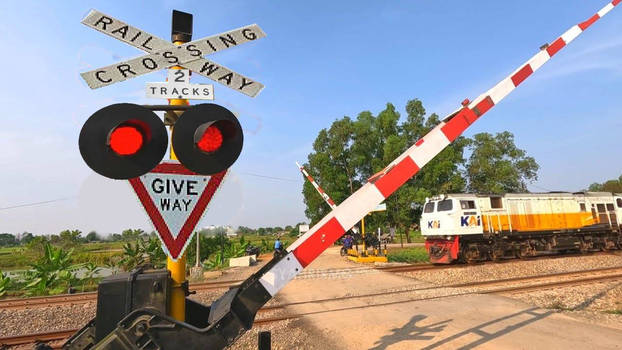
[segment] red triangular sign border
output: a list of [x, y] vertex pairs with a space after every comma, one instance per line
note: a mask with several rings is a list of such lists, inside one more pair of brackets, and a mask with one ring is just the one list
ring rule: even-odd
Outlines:
[[[212, 175], [202, 194], [200, 196], [195, 206], [175, 239], [168, 226], [160, 213], [139, 177], [133, 178], [128, 180], [138, 197], [158, 233], [161, 240], [165, 247], [170, 258], [175, 261], [183, 254], [196, 226], [203, 215], [214, 194], [222, 182], [227, 170], [222, 171], [222, 172]], [[189, 175], [201, 175], [187, 169], [179, 163], [171, 162], [165, 162], [157, 165], [150, 173], [176, 174]]]

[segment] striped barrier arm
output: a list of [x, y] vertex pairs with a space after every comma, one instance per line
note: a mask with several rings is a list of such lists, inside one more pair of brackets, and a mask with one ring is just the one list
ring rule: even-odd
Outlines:
[[334, 209], [307, 232], [287, 248], [288, 255], [266, 271], [259, 280], [269, 295], [273, 296], [357, 222], [417, 173], [420, 169], [465, 131], [471, 124], [497, 104], [552, 57], [589, 27], [619, 4], [622, 0], [614, 0], [588, 19], [572, 27], [553, 42], [545, 46], [535, 55], [511, 74], [472, 102], [465, 100], [462, 107], [442, 120], [443, 121], [380, 172], [371, 177], [368, 182]]
[[314, 187], [318, 192], [321, 196], [331, 208], [331, 209], [335, 209], [337, 207], [333, 200], [329, 197], [327, 193], [315, 182], [314, 178], [310, 176], [303, 166], [296, 162], [296, 164], [300, 170], [303, 174]]

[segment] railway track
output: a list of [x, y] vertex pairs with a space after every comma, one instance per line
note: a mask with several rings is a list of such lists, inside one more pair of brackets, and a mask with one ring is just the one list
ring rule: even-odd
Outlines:
[[[367, 273], [378, 271], [397, 273], [422, 271], [466, 268], [472, 266], [494, 264], [501, 264], [541, 259], [554, 259], [585, 256], [585, 254], [568, 254], [564, 255], [547, 255], [522, 259], [511, 259], [494, 262], [484, 262], [473, 264], [459, 264], [445, 265], [421, 264], [414, 264], [387, 266], [371, 267], [359, 267], [338, 269], [318, 270], [312, 270], [306, 271], [297, 276], [297, 279], [316, 278], [354, 274]], [[73, 304], [81, 304], [95, 301], [97, 298], [97, 292], [86, 292], [82, 293], [26, 298], [0, 299], [0, 309], [19, 309], [33, 307]], [[193, 291], [201, 291], [226, 288], [232, 287], [242, 282], [242, 279], [224, 281], [195, 283], [190, 286]], [[615, 255], [620, 256], [620, 252], [596, 252], [591, 255]]]
[[[355, 309], [392, 305], [416, 301], [421, 301], [476, 294], [505, 294], [519, 293], [563, 287], [574, 286], [590, 283], [622, 281], [622, 267], [610, 267], [540, 275], [530, 276], [456, 284], [445, 286], [430, 286], [365, 294], [343, 297], [337, 297], [304, 301], [284, 303], [266, 306], [259, 310], [258, 317], [255, 321], [254, 325], [264, 325], [280, 321], [296, 319], [306, 316]], [[351, 301], [359, 299], [383, 297], [426, 291], [439, 290], [441, 287], [449, 291], [438, 295], [424, 295], [383, 302], [334, 308], [328, 308], [324, 306], [321, 310], [278, 315], [269, 317], [261, 317], [261, 314], [283, 310], [288, 307], [337, 302], [345, 300]], [[38, 341], [49, 342], [63, 340], [75, 333], [78, 329], [0, 338], [0, 345], [21, 345], [34, 343]]]
[[504, 264], [518, 263], [523, 261], [546, 260], [552, 260], [565, 258], [606, 255], [622, 256], [622, 252], [618, 251], [608, 251], [606, 252], [593, 252], [589, 254], [578, 253], [574, 254], [552, 255], [543, 255], [518, 259], [505, 259], [497, 261], [486, 261], [467, 264], [436, 265], [427, 263], [396, 265], [375, 267], [376, 269], [387, 272], [395, 272], [395, 273], [432, 270], [455, 269], [464, 268], [474, 266]]
[[[47, 306], [71, 304], [79, 304], [96, 301], [97, 297], [97, 292], [84, 292], [82, 293], [47, 296], [24, 298], [2, 299], [0, 301], [0, 309], [18, 309], [32, 307]], [[191, 289], [198, 291], [217, 289], [228, 288], [236, 285], [242, 282], [244, 280], [227, 280], [229, 281], [209, 282], [196, 283], [191, 285]]]
[[28, 344], [34, 344], [39, 342], [43, 342], [47, 343], [66, 339], [75, 333], [78, 329], [70, 329], [68, 330], [54, 331], [50, 332], [36, 333], [24, 335], [8, 337], [0, 338], [0, 348], [3, 348], [3, 346], [16, 346]]

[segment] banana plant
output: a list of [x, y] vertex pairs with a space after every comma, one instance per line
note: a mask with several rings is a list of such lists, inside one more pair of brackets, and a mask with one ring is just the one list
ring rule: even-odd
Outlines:
[[95, 264], [96, 263], [91, 262], [87, 262], [84, 266], [84, 276], [82, 280], [82, 291], [84, 291], [86, 286], [91, 286], [96, 279], [95, 277], [97, 273], [102, 269]]
[[134, 245], [130, 242], [126, 242], [123, 246], [123, 257], [118, 263], [119, 267], [125, 271], [129, 271], [140, 265], [144, 264], [145, 262], [144, 250], [140, 241], [137, 241]]
[[146, 241], [141, 241], [141, 247], [143, 251], [148, 257], [151, 264], [156, 268], [163, 268], [166, 264], [166, 255], [162, 249], [160, 240], [156, 237], [151, 237]]
[[75, 271], [82, 266], [81, 264], [75, 265], [71, 265], [71, 256], [73, 249], [66, 251], [61, 248], [57, 248], [46, 242], [44, 246], [44, 254], [37, 262], [31, 265], [31, 270], [26, 273], [26, 283], [25, 287], [27, 295], [43, 295], [60, 293], [76, 285], [79, 280], [76, 276]]
[[5, 295], [9, 288], [11, 283], [11, 279], [6, 275], [0, 271], [0, 297], [2, 297]]

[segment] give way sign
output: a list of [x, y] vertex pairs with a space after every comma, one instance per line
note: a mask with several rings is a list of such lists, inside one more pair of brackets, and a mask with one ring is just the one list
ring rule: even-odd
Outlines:
[[195, 228], [205, 211], [211, 199], [223, 180], [227, 170], [210, 176], [200, 175], [190, 171], [177, 162], [163, 162], [157, 166], [150, 172], [142, 176], [128, 179], [153, 224], [168, 256], [175, 261], [182, 256], [189, 242]]

